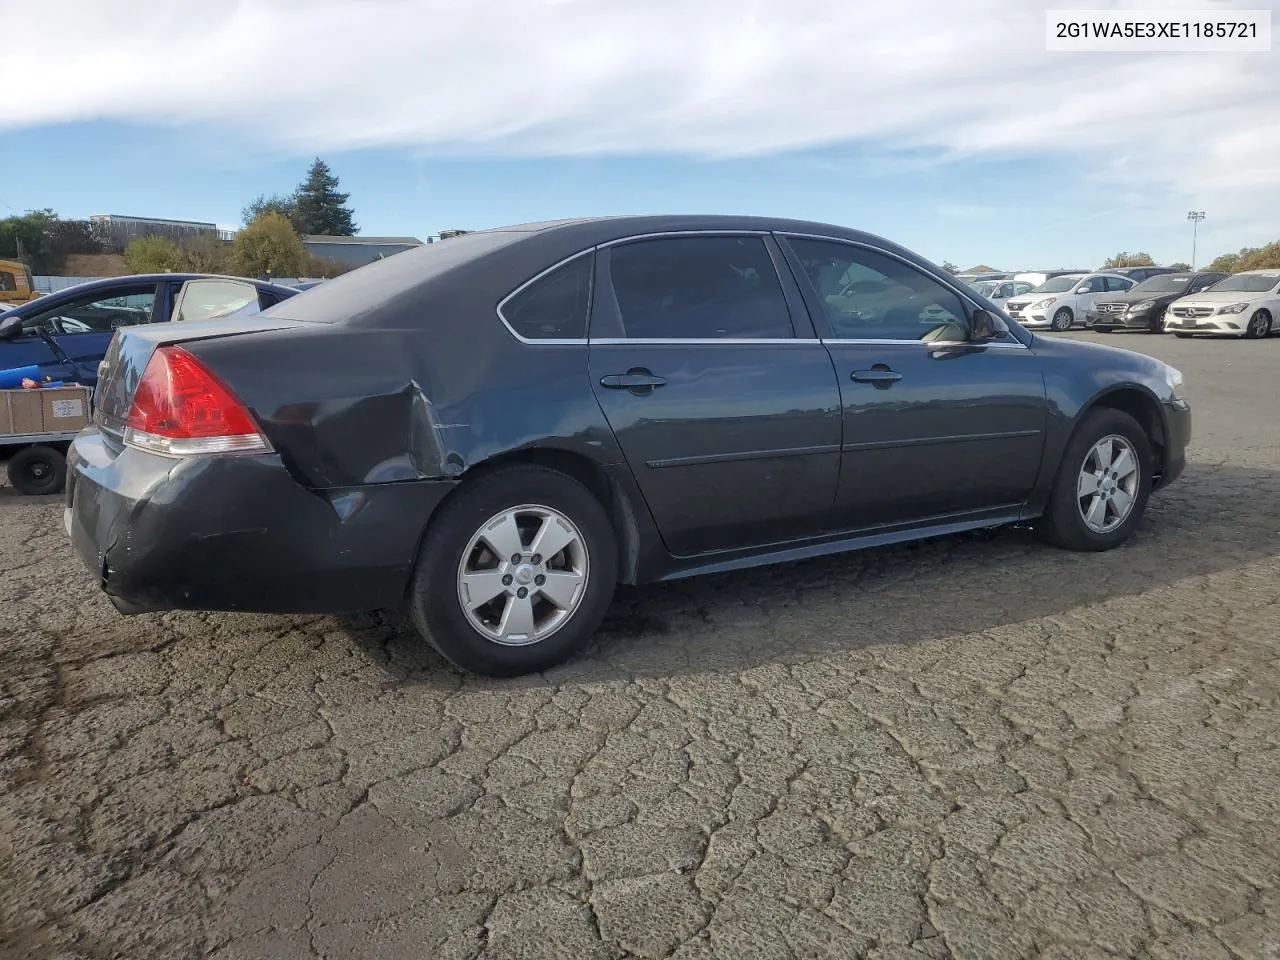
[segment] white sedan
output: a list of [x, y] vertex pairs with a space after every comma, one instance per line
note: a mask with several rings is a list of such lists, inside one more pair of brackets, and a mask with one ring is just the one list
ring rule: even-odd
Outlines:
[[1280, 332], [1280, 269], [1245, 271], [1225, 278], [1206, 290], [1177, 300], [1166, 311], [1164, 329], [1184, 338], [1197, 334], [1229, 335], [1254, 339], [1265, 337], [1274, 332]]
[[[1083, 322], [1086, 312], [1092, 308], [1096, 300], [1109, 294], [1126, 292], [1137, 283], [1134, 279], [1122, 275], [1101, 272], [1084, 275], [1068, 275], [1051, 279], [1017, 300], [1029, 300], [1018, 319], [1025, 327], [1047, 327], [1056, 331], [1067, 331], [1077, 322]], [[1012, 308], [1014, 301], [1010, 301], [1008, 306]]]
[[1033, 289], [1034, 285], [1024, 281], [1002, 280], [976, 280], [968, 283], [973, 289], [999, 307], [1005, 307], [1006, 301], [1013, 297], [1028, 293]]

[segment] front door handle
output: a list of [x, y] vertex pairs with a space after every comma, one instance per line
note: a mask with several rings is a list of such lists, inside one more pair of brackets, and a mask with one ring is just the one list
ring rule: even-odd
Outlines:
[[882, 365], [878, 365], [870, 370], [856, 370], [851, 373], [851, 379], [858, 382], [864, 382], [876, 384], [889, 384], [902, 380], [902, 375]]
[[624, 374], [607, 375], [600, 378], [600, 382], [603, 387], [614, 389], [625, 389], [648, 392], [666, 383], [665, 378], [653, 374], [647, 370], [641, 369], [633, 369]]

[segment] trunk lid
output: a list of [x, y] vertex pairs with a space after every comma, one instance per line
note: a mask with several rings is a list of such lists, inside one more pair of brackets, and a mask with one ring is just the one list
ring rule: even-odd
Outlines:
[[122, 327], [116, 332], [98, 369], [98, 380], [93, 399], [95, 423], [114, 454], [123, 448], [124, 428], [134, 394], [153, 352], [162, 346], [303, 327], [303, 323], [281, 318], [258, 317], [246, 317], [190, 323], [165, 323], [146, 326]]

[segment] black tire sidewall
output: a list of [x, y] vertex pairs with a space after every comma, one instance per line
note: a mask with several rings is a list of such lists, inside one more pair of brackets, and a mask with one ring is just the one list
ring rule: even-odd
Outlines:
[[[612, 600], [617, 581], [617, 545], [613, 527], [602, 505], [586, 487], [568, 475], [544, 467], [512, 466], [478, 478], [447, 501], [430, 524], [424, 536], [410, 590], [409, 608], [416, 627], [440, 654], [456, 666], [474, 673], [496, 677], [509, 677], [540, 671], [561, 663], [577, 652], [595, 634]], [[503, 646], [482, 635], [468, 622], [458, 598], [457, 571], [463, 549], [478, 529], [500, 511], [523, 504], [538, 504], [560, 512], [577, 526], [587, 544], [589, 574], [585, 597], [570, 619], [547, 639], [525, 646]]]
[[[1084, 551], [1104, 551], [1118, 546], [1130, 537], [1144, 515], [1151, 493], [1154, 468], [1154, 456], [1150, 440], [1136, 420], [1128, 414], [1112, 408], [1098, 407], [1087, 413], [1065, 449], [1056, 478], [1048, 509], [1042, 519], [1041, 530], [1051, 542], [1068, 549]], [[1113, 434], [1123, 436], [1133, 447], [1137, 455], [1141, 474], [1134, 508], [1124, 522], [1114, 530], [1101, 535], [1089, 529], [1079, 511], [1075, 495], [1080, 470], [1091, 448], [1104, 437]]]
[[[25, 495], [36, 496], [55, 495], [64, 491], [67, 469], [65, 457], [55, 448], [44, 446], [23, 447], [9, 459], [6, 470], [9, 481], [16, 490]], [[28, 482], [25, 472], [33, 462], [46, 462], [53, 472], [48, 483], [38, 486], [34, 486]]]

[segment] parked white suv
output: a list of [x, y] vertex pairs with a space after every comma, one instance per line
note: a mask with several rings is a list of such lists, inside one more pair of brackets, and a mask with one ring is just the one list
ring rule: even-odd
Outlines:
[[1184, 338], [1197, 333], [1223, 334], [1256, 339], [1280, 331], [1280, 269], [1246, 271], [1227, 277], [1206, 290], [1174, 301], [1166, 311], [1164, 329]]
[[[1086, 313], [1098, 298], [1107, 294], [1129, 291], [1137, 282], [1128, 277], [1107, 273], [1093, 273], [1084, 275], [1069, 275], [1050, 279], [1017, 301], [1027, 301], [1018, 319], [1025, 327], [1047, 327], [1055, 331], [1066, 331], [1078, 322], [1083, 322]], [[1007, 305], [1011, 308], [1014, 300]]]

